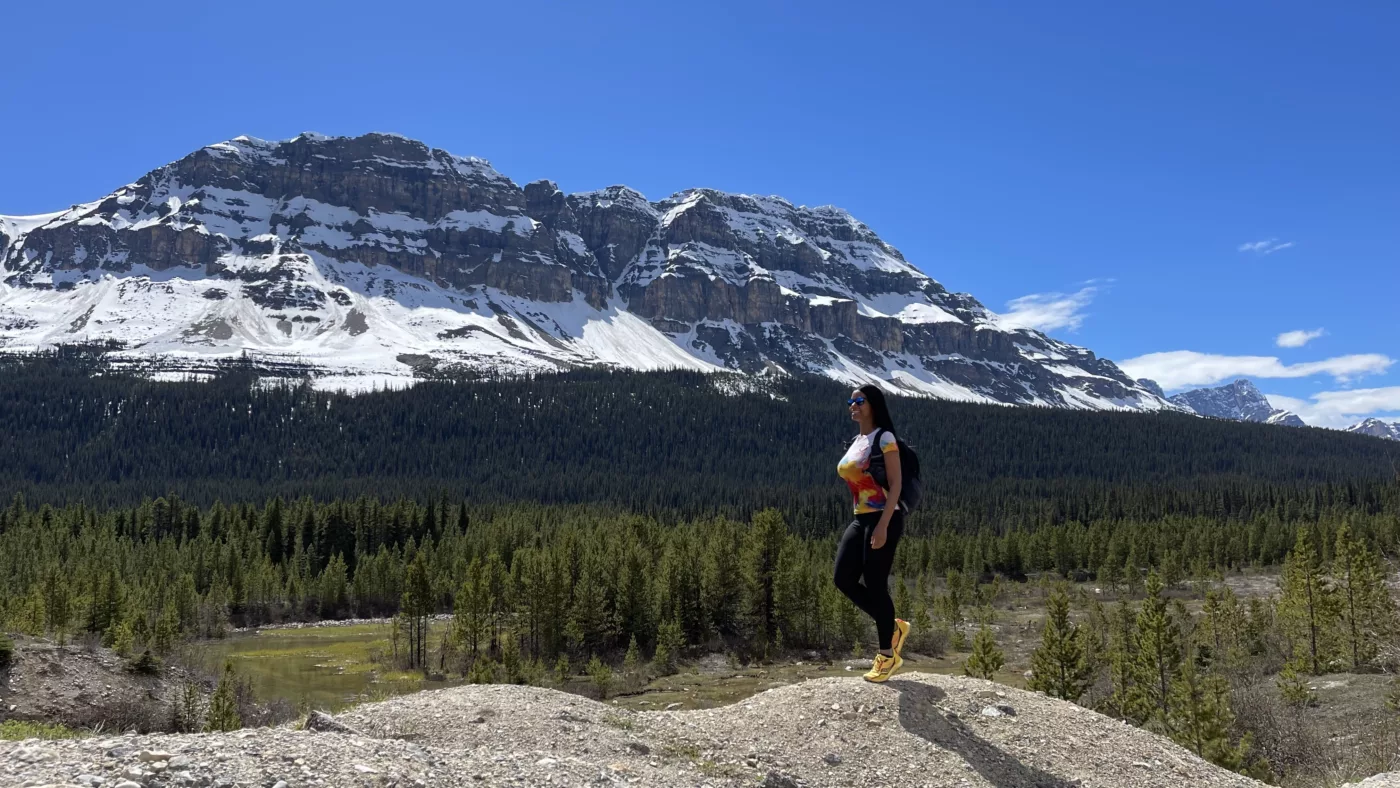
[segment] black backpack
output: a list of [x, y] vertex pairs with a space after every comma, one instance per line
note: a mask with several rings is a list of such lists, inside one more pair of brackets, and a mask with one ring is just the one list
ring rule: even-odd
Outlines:
[[[920, 466], [917, 454], [905, 441], [896, 437], [900, 458], [902, 485], [899, 503], [906, 512], [911, 511], [916, 508], [921, 497]], [[888, 481], [884, 455], [879, 449], [879, 437], [883, 429], [877, 428], [871, 439], [871, 454], [867, 470], [881, 488], [888, 491]]]

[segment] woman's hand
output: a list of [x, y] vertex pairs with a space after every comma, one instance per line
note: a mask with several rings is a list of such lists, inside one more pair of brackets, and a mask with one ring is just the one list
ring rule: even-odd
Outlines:
[[883, 547], [886, 541], [889, 520], [889, 516], [882, 516], [880, 521], [872, 532], [870, 544], [873, 549], [879, 549]]

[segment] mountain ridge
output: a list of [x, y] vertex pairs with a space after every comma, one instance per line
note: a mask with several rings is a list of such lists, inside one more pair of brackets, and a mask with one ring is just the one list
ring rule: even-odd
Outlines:
[[1300, 417], [1290, 411], [1275, 408], [1251, 381], [1245, 378], [1240, 378], [1228, 384], [1217, 387], [1199, 388], [1177, 394], [1167, 398], [1172, 402], [1196, 414], [1210, 417], [1295, 427], [1307, 426]]
[[688, 188], [656, 203], [622, 185], [568, 195], [547, 179], [518, 186], [483, 159], [453, 155], [395, 134], [331, 137], [309, 133], [278, 143], [243, 136], [202, 148], [98, 200], [52, 214], [0, 220], [0, 351], [27, 352], [64, 343], [112, 343], [115, 358], [159, 360], [169, 374], [207, 371], [210, 361], [248, 353], [267, 360], [300, 363], [326, 384], [356, 388], [460, 371], [520, 374], [588, 366], [822, 375], [855, 385], [876, 381], [892, 391], [967, 401], [1095, 409], [1179, 409], [1091, 352], [1028, 329], [1006, 327], [972, 295], [950, 292], [842, 208], [797, 206], [783, 199]]

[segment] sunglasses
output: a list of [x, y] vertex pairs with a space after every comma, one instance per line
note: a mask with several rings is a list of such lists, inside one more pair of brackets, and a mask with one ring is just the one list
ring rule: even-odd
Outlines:
[[858, 398], [848, 399], [847, 402], [848, 406], [853, 405], [861, 405], [865, 404], [866, 400], [864, 397], [856, 397]]

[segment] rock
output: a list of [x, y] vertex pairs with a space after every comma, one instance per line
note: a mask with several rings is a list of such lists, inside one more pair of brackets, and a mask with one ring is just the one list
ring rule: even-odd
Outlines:
[[769, 771], [760, 785], [764, 788], [801, 788], [801, 784], [788, 775], [775, 771]]
[[681, 708], [682, 704], [678, 702], [674, 702], [666, 705], [665, 710], [670, 711]]
[[823, 757], [823, 761], [832, 766], [841, 764], [843, 760], [841, 755], [834, 753], [829, 753]]
[[380, 774], [379, 770], [364, 764], [355, 764], [353, 768], [357, 772], [361, 774]]
[[141, 783], [127, 779], [119, 782], [113, 788], [144, 788]]
[[649, 746], [639, 741], [629, 741], [625, 744], [627, 748], [641, 755], [649, 755], [651, 750]]
[[331, 732], [352, 735], [362, 735], [357, 730], [339, 722], [325, 712], [314, 711], [309, 714], [305, 724], [305, 729], [321, 732]]
[[288, 788], [288, 783], [284, 780], [278, 780], [271, 788]]
[[152, 763], [158, 761], [164, 761], [168, 762], [172, 757], [168, 752], [161, 751], [141, 750], [137, 756], [139, 761], [148, 763]]

